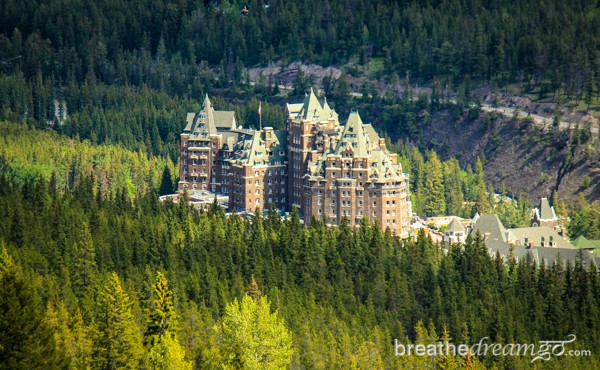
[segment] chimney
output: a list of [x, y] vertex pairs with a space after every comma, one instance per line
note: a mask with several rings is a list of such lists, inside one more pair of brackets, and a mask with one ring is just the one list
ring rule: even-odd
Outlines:
[[379, 146], [382, 151], [385, 151], [386, 149], [385, 139], [381, 138], [379, 138]]
[[264, 127], [262, 131], [263, 131], [265, 143], [265, 145], [267, 148], [271, 146], [274, 140], [274, 131], [272, 127]]

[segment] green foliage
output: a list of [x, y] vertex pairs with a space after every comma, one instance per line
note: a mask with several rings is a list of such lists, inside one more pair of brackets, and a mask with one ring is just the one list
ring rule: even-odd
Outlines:
[[589, 239], [600, 239], [600, 206], [598, 203], [591, 205], [588, 203], [582, 193], [580, 193], [578, 201], [569, 214], [570, 219], [569, 230], [570, 236], [574, 238], [582, 235]]
[[[594, 2], [567, 3], [555, 0], [544, 4], [544, 12], [533, 2], [504, 2], [491, 5], [481, 0], [474, 1], [467, 6], [455, 0], [436, 3], [392, 3], [381, 0], [352, 4], [338, 0], [305, 2], [301, 6], [278, 0], [269, 3], [209, 2], [190, 1], [175, 5], [161, 2], [117, 2], [87, 4], [77, 1], [71, 4], [69, 16], [64, 13], [64, 4], [56, 0], [46, 2], [42, 8], [33, 0], [23, 0], [17, 5], [9, 4], [0, 10], [0, 59], [5, 61], [4, 70], [22, 72], [27, 79], [53, 75], [57, 81], [85, 81], [90, 85], [100, 82], [133, 86], [149, 86], [178, 94], [207, 88], [210, 77], [201, 61], [220, 67], [218, 83], [236, 88], [243, 77], [241, 67], [268, 63], [279, 60], [309, 60], [325, 65], [353, 62], [371, 69], [371, 61], [383, 59], [385, 75], [397, 74], [421, 81], [435, 78], [459, 86], [466, 92], [471, 81], [493, 81], [501, 87], [521, 79], [527, 81], [526, 90], [538, 85], [541, 97], [564, 86], [567, 94], [590, 103], [597, 88], [598, 12]], [[58, 92], [48, 87], [31, 95], [32, 104], [25, 105], [35, 114], [45, 115], [47, 104]], [[25, 95], [18, 92], [8, 98], [23, 105], [9, 114], [23, 114]], [[251, 7], [248, 14], [240, 15], [243, 4]], [[464, 92], [458, 96], [465, 104], [470, 98]]]
[[123, 289], [117, 273], [112, 273], [107, 283], [99, 294], [97, 308], [97, 327], [94, 335], [93, 368], [105, 369], [110, 368], [121, 368], [134, 369], [139, 368], [143, 360], [144, 350], [142, 343], [142, 337], [136, 323], [132, 310], [130, 299]]
[[53, 133], [28, 128], [24, 126], [6, 122], [0, 122], [0, 162], [7, 162], [8, 168], [2, 169], [17, 183], [22, 184], [33, 180], [40, 176], [47, 181], [53, 176], [57, 189], [73, 189], [87, 177], [93, 174], [92, 190], [107, 195], [115, 195], [118, 190], [125, 189], [130, 197], [138, 192], [146, 192], [150, 189], [158, 189], [161, 180], [160, 173], [166, 166], [171, 172], [175, 165], [168, 159], [157, 157], [148, 158], [144, 153], [130, 151], [115, 145], [93, 145], [88, 142], [71, 139]]
[[0, 333], [0, 369], [23, 369], [46, 368], [50, 369], [67, 368], [67, 357], [62, 348], [57, 348], [54, 339], [54, 329], [47, 323], [36, 292], [36, 288], [15, 264], [2, 243], [0, 243], [1, 248], [0, 255]]
[[438, 158], [435, 152], [430, 152], [428, 155], [428, 160], [424, 168], [425, 174], [426, 172], [424, 187], [425, 197], [423, 207], [425, 215], [430, 216], [442, 215], [446, 212], [445, 193], [443, 178], [442, 164]]
[[167, 280], [161, 272], [157, 272], [156, 281], [152, 287], [153, 293], [152, 308], [149, 313], [147, 329], [144, 335], [148, 338], [150, 343], [154, 343], [159, 341], [169, 333], [176, 331], [176, 323], [177, 317], [175, 313], [173, 297], [173, 292], [169, 289]]
[[[600, 282], [578, 262], [566, 267], [561, 264], [537, 267], [529, 258], [518, 262], [491, 259], [481, 238], [469, 239], [463, 248], [452, 248], [446, 253], [423, 232], [414, 240], [402, 241], [364, 220], [356, 230], [345, 223], [333, 229], [318, 221], [303, 229], [296, 211], [282, 221], [274, 212], [248, 220], [216, 210], [200, 213], [185, 204], [159, 203], [154, 193], [140, 194], [132, 200], [122, 195], [99, 197], [89, 190], [87, 181], [59, 194], [50, 180], [18, 184], [3, 171], [0, 177], [0, 237], [34, 289], [27, 287], [0, 295], [8, 298], [29, 292], [37, 307], [31, 315], [48, 324], [45, 346], [53, 340], [57, 352], [66, 352], [66, 364], [74, 368], [103, 367], [115, 364], [161, 368], [216, 368], [228, 359], [240, 365], [246, 350], [275, 343], [274, 338], [293, 338], [275, 358], [284, 357], [291, 367], [318, 368], [421, 368], [423, 358], [394, 356], [391, 346], [394, 338], [413, 342], [445, 333], [442, 325], [456, 342], [474, 343], [486, 335], [499, 342], [528, 342], [543, 338], [563, 338], [576, 331], [580, 348], [599, 349], [600, 314], [597, 309]], [[530, 360], [527, 356], [502, 363], [493, 357], [478, 359], [453, 358], [457, 362], [506, 369], [527, 367]], [[281, 337], [243, 334], [241, 328], [252, 327], [250, 318], [273, 325], [288, 334]], [[531, 208], [525, 202], [506, 200], [495, 205], [515, 209], [512, 218]], [[458, 175], [465, 190], [478, 182], [473, 171]], [[248, 291], [243, 284], [253, 278], [260, 282], [269, 300], [255, 289]], [[581, 368], [598, 368], [597, 358], [581, 358]], [[225, 346], [226, 341], [244, 337], [254, 345]], [[2, 256], [0, 270], [12, 270], [12, 260]], [[582, 203], [581, 215], [592, 216], [593, 207]], [[595, 217], [580, 225], [593, 231]], [[558, 367], [569, 363], [567, 358], [554, 359]], [[142, 345], [142, 333], [155, 338]], [[11, 318], [26, 333], [26, 324]], [[422, 320], [425, 332], [415, 325]], [[113, 272], [125, 277], [123, 283]]]
[[154, 344], [149, 350], [150, 365], [153, 369], [160, 370], [191, 370], [193, 367], [191, 362], [185, 359], [185, 351], [177, 340], [177, 339], [171, 336], [165, 336], [161, 341]]
[[292, 334], [276, 312], [271, 313], [270, 304], [265, 296], [253, 298], [247, 295], [242, 298], [241, 303], [236, 300], [226, 306], [225, 314], [215, 328], [218, 343], [222, 357], [222, 367], [229, 369], [279, 369], [289, 367], [293, 355]]

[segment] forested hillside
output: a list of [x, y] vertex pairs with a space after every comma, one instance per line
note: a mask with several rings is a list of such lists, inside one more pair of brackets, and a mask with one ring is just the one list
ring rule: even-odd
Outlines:
[[[160, 203], [152, 191], [132, 199], [97, 195], [83, 184], [62, 193], [50, 182], [37, 180], [34, 193], [12, 182], [3, 163], [0, 181], [1, 307], [12, 307], [1, 311], [0, 368], [41, 367], [103, 368], [123, 365], [160, 368], [167, 362], [176, 368], [214, 368], [218, 363], [255, 369], [249, 361], [266, 348], [279, 348], [266, 357], [258, 357], [259, 363], [291, 364], [293, 368], [423, 368], [432, 358], [394, 356], [392, 338], [419, 343], [435, 343], [440, 337], [471, 345], [487, 335], [494, 342], [534, 343], [542, 338], [565, 339], [573, 332], [578, 337], [573, 349], [598, 349], [600, 342], [600, 283], [596, 272], [587, 272], [583, 265], [537, 267], [530, 261], [503, 263], [500, 258], [490, 258], [479, 237], [446, 253], [423, 234], [414, 241], [402, 242], [366, 221], [355, 231], [345, 223], [338, 228], [326, 227], [321, 221], [303, 229], [296, 214], [281, 222], [278, 212], [247, 220], [234, 216], [227, 218], [218, 207], [200, 214], [184, 204]], [[439, 365], [509, 369], [528, 366], [532, 356], [484, 358], [443, 357], [434, 360]], [[558, 357], [540, 365], [551, 368], [591, 369], [600, 366], [596, 356], [588, 357]], [[266, 337], [243, 335], [245, 329], [274, 334]], [[278, 316], [270, 317], [269, 303]], [[248, 321], [261, 311], [256, 321]]]
[[[563, 87], [569, 95], [578, 95], [598, 90], [600, 62], [600, 12], [594, 0], [567, 2], [558, 0], [544, 1], [465, 1], [457, 0], [412, 2], [319, 0], [294, 2], [280, 0], [262, 1], [176, 1], [168, 2], [153, 0], [88, 2], [80, 0], [25, 0], [3, 2], [0, 6], [0, 58], [5, 69], [19, 67], [29, 79], [39, 73], [65, 83], [93, 76], [104, 82], [139, 86], [146, 84], [181, 95], [205, 76], [201, 62], [206, 61], [210, 66], [220, 65], [221, 78], [226, 81], [241, 78], [242, 67], [282, 60], [308, 60], [324, 65], [343, 64], [353, 57], [363, 64], [374, 58], [383, 58], [385, 75], [409, 76], [423, 81], [438, 80], [456, 85], [473, 81], [495, 81], [500, 85], [519, 80], [540, 83], [549, 94]], [[250, 12], [241, 14], [246, 4]]]
[[[405, 242], [365, 220], [356, 230], [346, 222], [332, 228], [317, 220], [304, 228], [295, 212], [284, 220], [276, 210], [250, 217], [226, 216], [218, 204], [200, 213], [184, 203], [159, 202], [158, 193], [169, 193], [178, 179], [179, 135], [187, 112], [198, 111], [207, 92], [217, 109], [234, 110], [239, 126], [257, 127], [260, 100], [263, 124], [285, 128], [285, 103], [300, 101], [314, 81], [298, 69], [290, 90], [280, 89], [276, 78], [250, 80], [246, 67], [299, 61], [341, 68], [340, 79], [325, 78], [322, 87], [342, 119], [355, 109], [383, 135], [409, 175], [413, 210], [422, 216], [497, 213], [506, 227], [526, 226], [537, 195], [549, 196], [561, 219], [570, 216], [569, 235], [600, 239], [600, 206], [587, 203], [599, 197], [599, 140], [583, 128], [568, 132], [518, 119], [483, 114], [471, 92], [482, 84], [497, 92], [515, 83], [540, 98], [585, 101], [594, 108], [600, 93], [600, 9], [596, 1], [520, 1], [452, 0], [437, 1], [341, 0], [282, 1], [114, 0], [0, 0], [0, 369], [108, 368], [191, 369], [238, 368], [348, 369], [421, 368], [510, 369], [520, 368], [583, 369], [600, 368], [600, 277], [577, 260], [566, 265], [538, 266], [530, 260], [491, 258], [479, 235], [446, 252], [423, 233]], [[496, 343], [537, 343], [541, 340], [566, 340], [571, 333], [578, 338], [568, 349], [592, 350], [592, 357], [559, 357], [531, 364], [532, 356], [435, 357], [395, 356], [393, 342], [431, 344], [442, 340], [475, 345], [483, 336]], [[505, 178], [510, 162], [520, 162], [514, 183]], [[356, 74], [361, 86], [350, 86], [349, 74]], [[560, 185], [577, 188], [567, 194]]]

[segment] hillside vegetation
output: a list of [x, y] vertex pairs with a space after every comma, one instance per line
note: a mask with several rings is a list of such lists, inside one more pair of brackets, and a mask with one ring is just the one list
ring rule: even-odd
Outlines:
[[[452, 338], [455, 343], [477, 343], [483, 336], [496, 343], [536, 343], [541, 337], [565, 341], [572, 332], [578, 337], [573, 349], [591, 349], [593, 353], [599, 348], [600, 316], [600, 281], [596, 272], [589, 272], [578, 262], [568, 266], [535, 266], [531, 260], [504, 263], [500, 257], [491, 258], [481, 238], [469, 239], [464, 248], [453, 247], [447, 255], [423, 233], [414, 241], [402, 242], [365, 221], [354, 231], [347, 222], [333, 229], [317, 221], [304, 229], [295, 213], [283, 222], [275, 211], [247, 220], [235, 215], [227, 218], [218, 206], [200, 214], [185, 204], [160, 203], [152, 192], [131, 200], [98, 196], [82, 185], [60, 195], [51, 182], [38, 181], [35, 192], [12, 182], [0, 166], [0, 298], [12, 308], [0, 310], [0, 358], [7, 369], [21, 366], [52, 368], [100, 368], [123, 366], [158, 368], [171, 364], [179, 368], [209, 369], [228, 364], [236, 368], [253, 369], [255, 364], [291, 364], [291, 368], [421, 368], [433, 362], [431, 357], [395, 356], [391, 340], [427, 344]], [[479, 358], [446, 356], [433, 359], [440, 366], [448, 363], [469, 368], [510, 369], [529, 366], [532, 356], [495, 357], [490, 355]], [[598, 367], [598, 357], [552, 357], [551, 365], [557, 368], [586, 369]]]

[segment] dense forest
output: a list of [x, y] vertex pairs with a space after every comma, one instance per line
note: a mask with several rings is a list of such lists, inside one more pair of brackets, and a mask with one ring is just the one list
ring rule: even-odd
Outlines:
[[[3, 124], [0, 169], [0, 281], [0, 327], [5, 334], [0, 351], [1, 364], [7, 368], [102, 368], [123, 366], [157, 368], [214, 368], [218, 366], [253, 369], [265, 366], [303, 368], [424, 368], [432, 359], [414, 356], [395, 356], [391, 340], [426, 344], [444, 340], [473, 344], [486, 335], [496, 342], [528, 342], [577, 334], [577, 349], [598, 349], [600, 285], [598, 275], [576, 261], [565, 268], [559, 265], [537, 267], [531, 260], [503, 262], [499, 255], [491, 259], [480, 238], [469, 239], [464, 248], [456, 246], [448, 253], [422, 233], [416, 240], [402, 241], [365, 221], [355, 231], [346, 222], [337, 229], [316, 221], [304, 229], [295, 213], [283, 221], [275, 210], [247, 219], [235, 215], [227, 218], [218, 205], [201, 214], [184, 204], [158, 203], [157, 191], [173, 163], [115, 146], [94, 145], [21, 125]], [[530, 203], [491, 199], [486, 190], [481, 160], [473, 170], [461, 171], [456, 160], [441, 162], [433, 151], [423, 156], [416, 148], [397, 147], [414, 178], [414, 203], [426, 213], [497, 212], [508, 226], [527, 223]], [[439, 368], [527, 367], [531, 357], [487, 357], [479, 358], [445, 357], [433, 360]], [[595, 357], [562, 357], [543, 364], [553, 368], [592, 368], [600, 365]], [[597, 218], [585, 202], [572, 216], [582, 227], [597, 227]], [[266, 348], [273, 352], [252, 362]], [[251, 335], [244, 331], [262, 332], [264, 336]], [[107, 166], [115, 160], [123, 167]]]
[[[147, 84], [181, 94], [203, 76], [201, 61], [219, 67], [226, 81], [240, 75], [242, 67], [282, 60], [309, 60], [323, 65], [342, 64], [355, 57], [361, 65], [375, 57], [384, 59], [386, 75], [396, 74], [426, 81], [434, 79], [456, 84], [464, 80], [495, 81], [500, 85], [519, 80], [542, 84], [548, 94], [564, 88], [568, 94], [583, 94], [600, 82], [597, 76], [600, 71], [600, 13], [595, 0], [583, 0], [567, 3], [558, 0], [517, 2], [473, 0], [419, 1], [397, 1], [320, 0], [293, 2], [277, 0], [265, 1], [119, 1], [87, 2], [79, 0], [25, 0], [3, 2], [0, 6], [0, 59], [19, 66], [27, 78], [34, 77], [38, 72], [64, 82], [94, 76], [104, 82], [133, 85]], [[249, 12], [241, 13], [247, 4]]]
[[[285, 127], [284, 103], [300, 100], [313, 82], [299, 70], [290, 92], [280, 91], [275, 79], [250, 84], [246, 67], [299, 60], [344, 68], [339, 80], [325, 80], [323, 88], [342, 117], [355, 108], [383, 134], [409, 174], [413, 210], [422, 215], [497, 213], [505, 226], [526, 226], [532, 205], [525, 194], [513, 194], [503, 186], [494, 189], [484, 178], [485, 155], [462, 168], [456, 158], [440, 159], [444, 143], [431, 143], [422, 127], [440, 110], [454, 119], [478, 120], [483, 115], [470, 96], [470, 89], [483, 84], [500, 87], [516, 82], [543, 96], [597, 100], [600, 86], [600, 9], [596, 1], [496, 1], [474, 0], [417, 1], [359, 0], [261, 1], [136, 0], [132, 1], [23, 0], [0, 2], [0, 334], [0, 369], [69, 368], [81, 369], [144, 368], [160, 369], [265, 368], [323, 369], [426, 368], [455, 369], [600, 368], [600, 279], [579, 261], [539, 267], [532, 261], [490, 257], [479, 235], [447, 251], [424, 234], [402, 241], [365, 220], [356, 230], [346, 223], [332, 228], [317, 220], [305, 229], [295, 212], [283, 220], [275, 209], [252, 217], [226, 216], [218, 204], [200, 213], [183, 203], [159, 202], [158, 195], [174, 191], [179, 158], [178, 138], [186, 112], [199, 110], [203, 95], [208, 93], [217, 109], [234, 110], [240, 126], [258, 126], [257, 104], [262, 103], [263, 121], [277, 128]], [[536, 343], [541, 340], [566, 340], [571, 333], [578, 338], [568, 349], [592, 350], [592, 357], [558, 357], [530, 364], [532, 357], [395, 356], [393, 342], [429, 344], [444, 340], [473, 344], [485, 336], [498, 343]], [[570, 217], [569, 235], [600, 239], [600, 208], [582, 197], [574, 204], [564, 204], [554, 192], [551, 201], [561, 218]], [[345, 73], [372, 67], [381, 64], [369, 76], [383, 82], [406, 84], [404, 92], [378, 93], [373, 81], [362, 86], [363, 97], [353, 96]], [[568, 140], [575, 154], [587, 141], [554, 131], [541, 138], [553, 146]], [[432, 94], [415, 97], [409, 90], [413, 83], [429, 85]], [[448, 97], [448, 91], [456, 92], [456, 105]], [[497, 122], [484, 117], [482, 126]]]
[[[422, 368], [432, 361], [444, 368], [479, 368], [483, 366], [510, 369], [529, 365], [532, 357], [435, 358], [394, 356], [392, 338], [417, 343], [435, 343], [441, 338], [472, 344], [487, 336], [496, 342], [530, 343], [543, 339], [565, 339], [571, 332], [577, 335], [576, 349], [598, 349], [600, 344], [600, 282], [596, 272], [589, 272], [581, 263], [536, 267], [531, 260], [504, 263], [499, 256], [491, 259], [480, 237], [468, 240], [464, 248], [457, 246], [446, 254], [423, 233], [414, 241], [401, 241], [366, 221], [356, 231], [346, 224], [333, 228], [316, 221], [308, 228], [302, 227], [296, 214], [282, 221], [277, 211], [247, 219], [236, 216], [226, 217], [218, 205], [200, 214], [185, 204], [159, 203], [153, 190], [132, 199], [122, 192], [108, 197], [92, 189], [84, 177], [72, 190], [58, 191], [56, 182], [39, 179], [19, 185], [13, 180], [13, 171], [4, 162], [0, 179], [0, 237], [2, 248], [0, 263], [1, 331], [0, 366], [7, 368], [64, 367], [81, 368], [145, 367], [158, 368], [212, 368], [218, 364], [239, 368], [257, 368], [249, 359], [258, 358], [259, 366], [306, 368]], [[591, 369], [600, 366], [594, 357], [559, 357], [543, 364], [553, 368]], [[267, 336], [244, 334], [244, 330], [273, 333]]]

